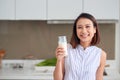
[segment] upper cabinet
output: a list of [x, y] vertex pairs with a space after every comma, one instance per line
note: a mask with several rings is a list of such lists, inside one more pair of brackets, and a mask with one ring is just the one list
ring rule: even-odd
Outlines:
[[19, 20], [46, 20], [46, 0], [16, 0], [16, 19]]
[[0, 20], [46, 20], [46, 0], [0, 0]]
[[0, 20], [72, 20], [76, 19], [79, 14], [83, 12], [91, 13], [96, 19], [101, 20], [119, 20], [119, 0], [0, 0]]
[[90, 13], [94, 16], [95, 16], [96, 19], [101, 20], [118, 20], [119, 18], [119, 0], [48, 0], [48, 13], [47, 11], [48, 17], [47, 15], [48, 20], [67, 20], [76, 19], [77, 15], [78, 17], [80, 13], [83, 12]]
[[48, 4], [47, 9], [48, 13], [47, 11], [47, 19], [50, 20], [68, 20], [75, 19], [82, 11], [82, 0], [48, 0]]
[[0, 0], [0, 20], [14, 20], [15, 18], [15, 0]]
[[101, 19], [104, 20], [102, 19], [108, 20], [112, 20], [116, 19], [114, 20], [119, 19], [119, 0], [83, 0], [84, 2], [83, 11], [86, 12], [90, 13], [94, 15], [96, 19]]

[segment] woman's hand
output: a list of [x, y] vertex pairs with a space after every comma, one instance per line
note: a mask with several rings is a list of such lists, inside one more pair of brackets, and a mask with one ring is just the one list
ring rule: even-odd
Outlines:
[[64, 71], [65, 73], [64, 68], [64, 61], [65, 51], [63, 47], [59, 46], [56, 48], [55, 54], [57, 59], [56, 66], [54, 72], [54, 80], [63, 80], [64, 78]]
[[65, 56], [65, 51], [63, 47], [58, 46], [55, 53], [56, 55], [57, 60], [61, 61]]

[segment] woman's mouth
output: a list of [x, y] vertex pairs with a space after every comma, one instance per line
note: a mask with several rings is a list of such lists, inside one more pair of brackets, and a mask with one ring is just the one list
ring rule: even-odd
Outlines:
[[89, 34], [85, 34], [80, 36], [83, 38], [87, 38], [89, 35]]

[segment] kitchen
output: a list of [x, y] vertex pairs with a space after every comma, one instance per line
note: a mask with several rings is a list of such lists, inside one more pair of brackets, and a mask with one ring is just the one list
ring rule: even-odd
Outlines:
[[[33, 63], [36, 63], [40, 61], [38, 60], [55, 57], [54, 52], [54, 51], [57, 45], [57, 40], [59, 35], [66, 35], [68, 39], [68, 43], [69, 41], [71, 36], [71, 32], [73, 24], [74, 19], [82, 12], [89, 12], [93, 13], [96, 17], [98, 21], [101, 34], [101, 42], [99, 46], [103, 48], [108, 54], [107, 63], [111, 66], [105, 68], [108, 69], [108, 73], [111, 69], [111, 71], [115, 71], [116, 70], [115, 74], [112, 74], [112, 76], [117, 77], [114, 75], [119, 75], [120, 69], [120, 64], [119, 60], [120, 54], [119, 56], [120, 49], [119, 51], [120, 43], [120, 37], [119, 32], [120, 34], [119, 22], [120, 24], [119, 17], [119, 0], [113, 0], [113, 1], [105, 0], [107, 1], [102, 0], [98, 0], [98, 3], [94, 0], [91, 2], [92, 1], [82, 0], [78, 0], [75, 2], [72, 0], [71, 1], [65, 0], [56, 1], [54, 0], [1, 0], [0, 5], [0, 48], [6, 50], [6, 53], [4, 57], [3, 62], [8, 62], [12, 60], [17, 62], [18, 60], [18, 63], [25, 59], [26, 56], [30, 55], [34, 56]], [[63, 2], [66, 3], [70, 2], [69, 3], [68, 5], [63, 4]], [[37, 74], [38, 75], [36, 79], [40, 79], [39, 75]], [[91, 4], [96, 4], [98, 5], [91, 6]], [[110, 78], [108, 78], [104, 80], [110, 80]], [[112, 4], [107, 4], [108, 2], [108, 1]], [[108, 7], [103, 8], [105, 7], [104, 6], [108, 5]], [[35, 75], [34, 77], [30, 79], [35, 79]], [[1, 75], [0, 77], [1, 79], [5, 79], [6, 78], [1, 78]], [[85, 3], [91, 3], [89, 5]], [[120, 78], [116, 79], [115, 80], [119, 80]], [[103, 10], [104, 8], [104, 14], [103, 12], [102, 14]], [[114, 79], [111, 78], [111, 80], [114, 80]], [[6, 79], [10, 79], [9, 77]], [[100, 2], [102, 5], [101, 7]], [[73, 12], [70, 11], [73, 10]], [[59, 5], [62, 4], [64, 5]], [[87, 5], [88, 7], [85, 6]], [[107, 77], [106, 75], [105, 78]]]

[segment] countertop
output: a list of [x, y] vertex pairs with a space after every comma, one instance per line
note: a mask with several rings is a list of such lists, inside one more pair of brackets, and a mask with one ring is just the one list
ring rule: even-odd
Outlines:
[[[0, 79], [26, 79], [31, 80], [29, 79], [40, 80], [53, 80], [53, 72], [48, 71], [46, 72], [36, 71], [33, 69], [1, 69], [0, 72]], [[104, 76], [104, 80], [120, 80], [120, 74], [116, 72], [114, 71], [116, 70], [112, 70], [106, 69], [106, 71], [108, 75], [106, 76]]]
[[103, 80], [120, 80], [120, 73], [114, 69], [105, 69], [107, 73], [107, 75], [106, 77], [105, 75]]
[[49, 72], [48, 70], [48, 72], [36, 71], [33, 69], [0, 69], [0, 79], [29, 79], [27, 80], [32, 79], [38, 80], [36, 79], [41, 80], [39, 79], [46, 80], [53, 80], [53, 72]]
[[[41, 61], [42, 60], [32, 60], [34, 61], [30, 60], [4, 60], [3, 63], [3, 68], [0, 69], [0, 80], [7, 79], [11, 80], [15, 79], [13, 80], [19, 80], [17, 79], [22, 80], [53, 80], [53, 69], [47, 67], [48, 70], [46, 72], [46, 69], [42, 71], [38, 71], [38, 69], [36, 72], [35, 68], [31, 67], [32, 66], [37, 63]], [[104, 79], [102, 80], [120, 80], [120, 74], [116, 69], [114, 66], [111, 66], [114, 64], [110, 65], [110, 67], [106, 68], [105, 69], [108, 75], [103, 77]], [[14, 69], [13, 67], [10, 67], [14, 64], [18, 63], [16, 64], [20, 63], [18, 64], [24, 64], [24, 67], [19, 69], [20, 68], [15, 69], [17, 68]], [[108, 63], [110, 64], [109, 61]], [[112, 63], [114, 63], [113, 61]]]

